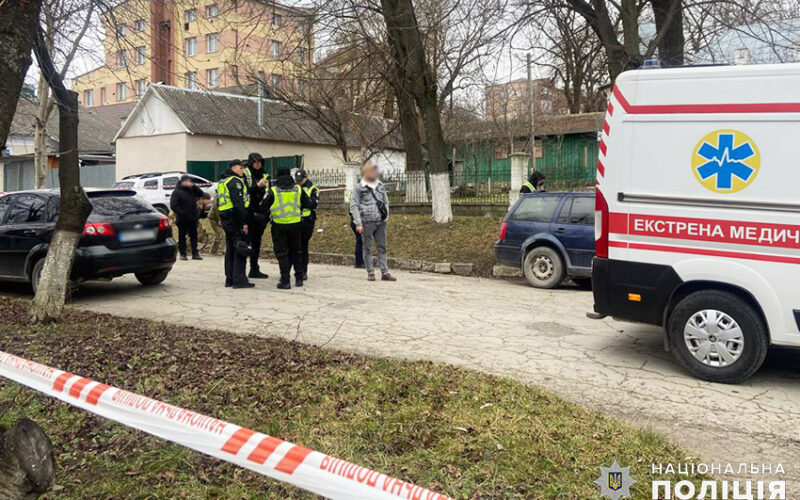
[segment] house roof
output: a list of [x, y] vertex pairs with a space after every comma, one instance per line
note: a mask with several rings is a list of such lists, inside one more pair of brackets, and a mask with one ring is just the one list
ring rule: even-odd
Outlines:
[[119, 103], [91, 107], [91, 111], [103, 118], [118, 128], [130, 114], [135, 107], [137, 103], [136, 101], [131, 101], [127, 102]]
[[[534, 132], [537, 137], [589, 133], [596, 133], [602, 129], [605, 114], [601, 112], [594, 112], [590, 113], [541, 115], [535, 117]], [[526, 117], [514, 120], [497, 122], [486, 120], [481, 120], [461, 125], [458, 130], [455, 130], [449, 140], [456, 143], [475, 141], [488, 141], [497, 139], [508, 140], [509, 136], [520, 138], [528, 137], [529, 124]]]
[[[263, 98], [263, 125], [258, 125], [257, 114], [258, 98], [238, 94], [180, 88], [161, 84], [152, 84], [116, 136], [123, 137], [128, 124], [141, 107], [144, 101], [151, 98], [159, 98], [172, 110], [190, 134], [201, 135], [238, 137], [261, 140], [335, 146], [335, 142], [320, 124], [305, 113], [279, 101]], [[366, 118], [375, 124], [370, 127], [359, 126], [358, 130], [366, 130], [375, 137], [366, 137], [362, 134], [347, 133], [347, 143], [357, 147], [364, 142], [373, 142], [388, 133], [387, 138], [378, 142], [381, 147], [392, 149], [402, 149], [402, 138], [393, 121], [380, 118], [350, 115], [348, 122], [359, 123]]]
[[[78, 146], [81, 153], [104, 153], [113, 154], [115, 150], [112, 143], [118, 125], [110, 122], [88, 108], [79, 108]], [[35, 133], [35, 123], [38, 112], [38, 101], [20, 98], [12, 122], [9, 135], [33, 137]], [[59, 108], [55, 106], [46, 125], [46, 133], [53, 141], [58, 141], [59, 131]]]

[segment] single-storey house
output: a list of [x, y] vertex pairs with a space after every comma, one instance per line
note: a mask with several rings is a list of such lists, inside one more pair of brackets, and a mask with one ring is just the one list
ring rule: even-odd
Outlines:
[[[20, 97], [3, 153], [0, 159], [0, 191], [13, 191], [36, 188], [35, 149], [35, 125], [38, 114], [38, 101]], [[88, 187], [109, 187], [115, 180], [115, 163], [113, 138], [118, 126], [102, 117], [89, 108], [80, 108], [79, 113], [78, 143], [82, 185]], [[59, 148], [59, 111], [57, 105], [51, 113], [45, 128], [48, 159], [48, 168], [44, 188], [58, 187]]]
[[[591, 113], [546, 115], [536, 116], [534, 123], [536, 168], [547, 176], [549, 185], [555, 187], [569, 187], [593, 184], [597, 161], [598, 137], [603, 125], [604, 112]], [[462, 178], [467, 182], [481, 183], [491, 178], [493, 182], [510, 182], [510, 154], [516, 152], [530, 152], [530, 124], [525, 118], [506, 122], [482, 120], [464, 124], [448, 136], [454, 179]]]
[[[237, 94], [180, 88], [161, 84], [151, 84], [115, 136], [117, 152], [117, 178], [148, 172], [178, 170], [216, 179], [231, 159], [245, 159], [250, 152], [257, 152], [266, 158], [295, 160], [301, 158], [303, 166], [311, 171], [343, 169], [342, 154], [331, 137], [320, 124], [303, 113], [282, 102]], [[380, 144], [381, 154], [377, 154], [377, 161], [392, 169], [405, 169], [405, 155], [399, 133], [391, 134]], [[351, 160], [358, 160], [362, 155], [359, 137], [354, 134], [347, 139], [352, 148], [348, 154]], [[381, 119], [378, 127], [390, 127], [392, 123]], [[259, 121], [259, 104], [262, 108]]]

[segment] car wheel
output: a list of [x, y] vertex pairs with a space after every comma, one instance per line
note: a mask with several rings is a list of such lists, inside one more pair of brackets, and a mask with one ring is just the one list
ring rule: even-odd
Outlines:
[[171, 269], [165, 269], [150, 272], [142, 273], [135, 273], [135, 277], [142, 285], [149, 286], [154, 286], [159, 284], [163, 282], [167, 277]]
[[31, 285], [34, 295], [36, 294], [39, 287], [44, 266], [45, 262], [45, 257], [42, 257], [34, 264], [31, 270], [30, 277], [30, 281]]
[[565, 276], [565, 266], [561, 257], [557, 251], [549, 247], [543, 246], [538, 246], [529, 251], [524, 260], [523, 265], [523, 273], [529, 284], [534, 287], [539, 288], [551, 289], [559, 285], [563, 280]]
[[760, 316], [752, 306], [734, 294], [716, 290], [706, 290], [692, 293], [679, 302], [670, 315], [667, 328], [672, 352], [677, 359], [693, 376], [708, 381], [733, 384], [745, 381], [759, 369], [765, 359], [769, 344], [767, 328]]
[[571, 277], [571, 281], [581, 289], [592, 290], [592, 282], [590, 277]]

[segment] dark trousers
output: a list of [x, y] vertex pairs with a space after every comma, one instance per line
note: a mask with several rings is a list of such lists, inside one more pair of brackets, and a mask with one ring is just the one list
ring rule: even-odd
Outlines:
[[198, 254], [198, 221], [182, 221], [178, 220], [176, 224], [178, 228], [178, 247], [180, 255], [185, 256], [187, 253], [187, 248], [186, 239], [188, 235], [190, 241], [191, 249], [193, 255]]
[[354, 254], [355, 260], [355, 267], [360, 268], [364, 268], [363, 247], [363, 243], [362, 236], [356, 230], [355, 224], [351, 220], [350, 226], [355, 236], [355, 250]]
[[303, 219], [301, 223], [301, 238], [302, 260], [303, 275], [307, 274], [309, 261], [309, 244], [310, 240], [313, 236], [315, 227], [315, 220], [309, 217]]
[[260, 267], [258, 261], [262, 244], [263, 235], [266, 229], [268, 223], [268, 219], [266, 216], [256, 217], [254, 215], [248, 218], [248, 235], [252, 249], [252, 252], [250, 256], [250, 271], [260, 271]]
[[226, 283], [230, 283], [234, 284], [248, 282], [245, 273], [246, 257], [243, 256], [236, 252], [236, 243], [244, 236], [241, 227], [234, 222], [223, 221], [223, 225], [226, 237], [225, 266], [225, 271]]
[[285, 224], [277, 224], [273, 222], [271, 232], [274, 252], [279, 264], [282, 284], [289, 282], [292, 268], [293, 266], [295, 271], [295, 276], [302, 276], [302, 254], [301, 231], [301, 223]]

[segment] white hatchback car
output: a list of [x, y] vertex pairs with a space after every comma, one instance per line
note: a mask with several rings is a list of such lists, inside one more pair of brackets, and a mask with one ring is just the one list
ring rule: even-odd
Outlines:
[[139, 174], [125, 177], [120, 181], [115, 182], [113, 186], [116, 189], [134, 190], [137, 194], [164, 215], [168, 215], [170, 208], [170, 197], [183, 175], [189, 175], [194, 184], [213, 197], [215, 196], [216, 184], [204, 178], [184, 172], [167, 172], [161, 173], [155, 172], [153, 173]]

